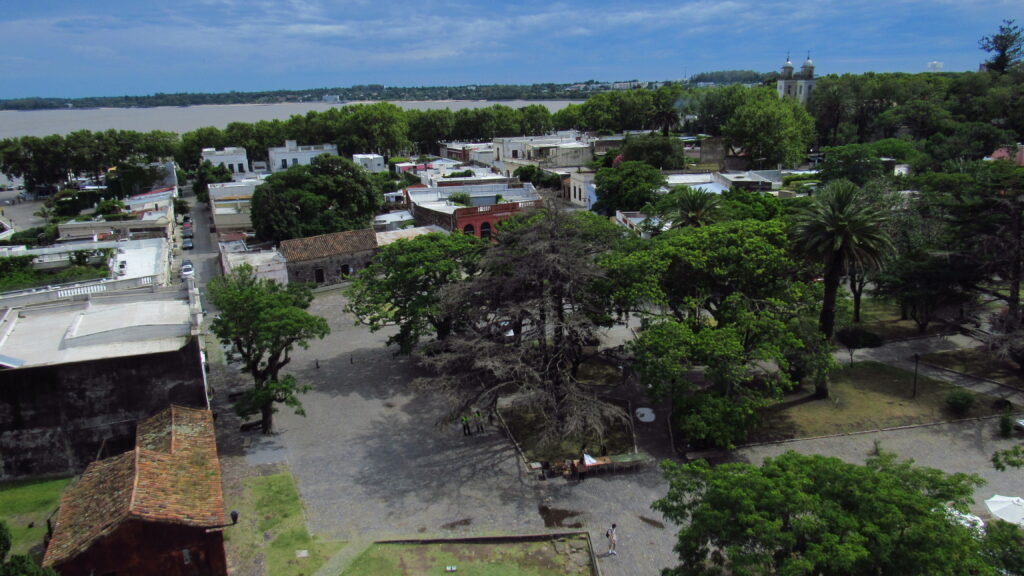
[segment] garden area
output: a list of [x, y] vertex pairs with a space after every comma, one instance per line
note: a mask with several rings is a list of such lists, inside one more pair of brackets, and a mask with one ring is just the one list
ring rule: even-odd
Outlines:
[[958, 372], [995, 381], [1005, 385], [1024, 390], [1024, 377], [1020, 368], [1008, 359], [1000, 359], [983, 348], [971, 348], [931, 354], [921, 356], [921, 361]]
[[946, 421], [969, 417], [980, 417], [1002, 413], [994, 398], [974, 394], [953, 385], [918, 375], [916, 397], [914, 397], [914, 374], [876, 362], [860, 362], [833, 372], [829, 399], [815, 399], [812, 392], [801, 390], [788, 394], [782, 403], [766, 408], [763, 414], [765, 424], [751, 436], [751, 442], [763, 442], [797, 438], [804, 438]]
[[534, 576], [593, 575], [590, 544], [585, 535], [572, 535], [526, 541], [510, 539], [492, 542], [466, 541], [415, 543], [377, 543], [368, 548], [343, 572], [341, 576], [406, 576], [439, 575], [452, 572], [468, 576]]
[[40, 286], [51, 285], [104, 278], [110, 274], [105, 257], [94, 256], [88, 251], [75, 251], [68, 262], [68, 266], [52, 269], [38, 269], [32, 266], [33, 256], [12, 256], [0, 259], [0, 292], [11, 291]]
[[70, 478], [57, 479], [0, 484], [0, 520], [6, 523], [12, 534], [12, 543], [11, 554], [29, 554], [41, 556], [43, 540], [47, 530], [46, 519], [58, 507], [62, 493], [70, 481]]
[[928, 323], [926, 330], [922, 332], [916, 322], [912, 318], [902, 319], [898, 304], [890, 299], [885, 298], [865, 296], [862, 301], [861, 322], [855, 325], [879, 336], [884, 341], [890, 341], [953, 333], [957, 331], [957, 326], [950, 325], [940, 319], [936, 319]]
[[257, 565], [254, 572], [280, 576], [307, 576], [316, 572], [322, 564], [344, 546], [344, 542], [326, 541], [310, 535], [307, 529], [304, 509], [293, 478], [289, 472], [285, 471], [276, 474], [249, 478], [244, 481], [244, 491], [239, 501], [231, 502], [229, 506], [241, 512], [238, 524], [224, 530], [225, 539], [237, 557]]

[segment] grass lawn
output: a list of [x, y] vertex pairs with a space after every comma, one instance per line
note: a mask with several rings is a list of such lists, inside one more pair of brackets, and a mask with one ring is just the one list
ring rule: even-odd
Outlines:
[[[751, 436], [753, 442], [809, 437], [878, 429], [906, 425], [931, 423], [958, 419], [947, 408], [945, 396], [955, 386], [919, 375], [917, 398], [912, 400], [914, 374], [876, 362], [860, 362], [833, 372], [830, 399], [814, 399], [809, 391], [801, 391], [788, 395], [783, 403], [770, 407], [763, 412], [765, 425]], [[1000, 413], [993, 398], [980, 395], [966, 417], [991, 415]]]
[[586, 538], [579, 536], [569, 540], [501, 543], [473, 543], [461, 542], [417, 544], [374, 544], [352, 562], [341, 576], [401, 576], [444, 575], [447, 566], [456, 566], [458, 575], [473, 576], [537, 576], [592, 575], [589, 548]]
[[[64, 489], [70, 482], [70, 478], [0, 484], [0, 520], [5, 521], [12, 533], [12, 543], [11, 554], [26, 554], [34, 547], [38, 546], [41, 550], [43, 539], [46, 532], [46, 520], [49, 515], [58, 505]], [[33, 528], [28, 528], [29, 524], [34, 524]]]
[[1020, 369], [1011, 361], [997, 358], [983, 348], [972, 348], [925, 355], [921, 357], [922, 361], [964, 373], [993, 380], [1017, 388], [1024, 389], [1024, 378]]
[[[239, 525], [225, 529], [224, 534], [229, 546], [233, 547], [241, 557], [249, 558], [262, 555], [265, 574], [272, 576], [296, 576], [313, 574], [323, 563], [344, 546], [343, 542], [325, 541], [310, 535], [307, 529], [304, 511], [294, 480], [290, 473], [286, 471], [272, 475], [248, 478], [244, 482], [244, 492], [239, 502], [232, 503], [232, 507], [240, 512]], [[299, 558], [296, 553], [300, 550], [308, 550], [308, 557]]]
[[957, 329], [937, 320], [931, 322], [924, 333], [920, 332], [916, 323], [912, 319], [901, 320], [898, 305], [890, 300], [881, 298], [873, 298], [865, 296], [862, 301], [861, 316], [862, 323], [856, 324], [867, 330], [878, 334], [886, 341], [949, 333]]

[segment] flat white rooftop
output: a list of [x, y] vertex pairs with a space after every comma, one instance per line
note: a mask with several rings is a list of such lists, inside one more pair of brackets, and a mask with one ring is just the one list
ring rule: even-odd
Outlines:
[[106, 299], [96, 298], [90, 301], [9, 309], [0, 318], [0, 355], [20, 362], [23, 367], [59, 364], [173, 351], [185, 345], [191, 332], [191, 318], [188, 300], [146, 294]]
[[417, 236], [432, 233], [437, 233], [448, 234], [448, 231], [436, 225], [408, 228], [399, 230], [380, 232], [376, 233], [378, 247], [384, 246], [401, 239], [411, 239]]

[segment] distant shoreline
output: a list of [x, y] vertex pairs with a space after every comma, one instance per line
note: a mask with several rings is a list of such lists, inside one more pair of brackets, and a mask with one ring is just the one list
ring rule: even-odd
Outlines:
[[253, 123], [263, 120], [286, 120], [292, 116], [351, 105], [389, 102], [407, 110], [450, 109], [480, 108], [500, 104], [514, 108], [540, 104], [555, 112], [571, 104], [579, 104], [581, 100], [380, 100], [376, 101], [272, 103], [266, 104], [202, 104], [185, 106], [77, 108], [67, 108], [32, 110], [0, 110], [0, 139], [57, 134], [63, 135], [79, 130], [102, 131], [113, 129], [146, 132], [157, 130], [182, 133], [208, 126], [224, 128], [231, 122]]

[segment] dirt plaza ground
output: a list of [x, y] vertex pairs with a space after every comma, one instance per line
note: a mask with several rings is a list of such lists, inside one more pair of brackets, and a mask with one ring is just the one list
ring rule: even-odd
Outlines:
[[[411, 361], [384, 347], [388, 332], [372, 333], [343, 310], [345, 300], [338, 289], [320, 292], [310, 311], [329, 319], [333, 334], [295, 353], [287, 370], [315, 388], [301, 398], [307, 414], [304, 418], [284, 409], [277, 415], [277, 434], [266, 438], [255, 432], [239, 433], [236, 426], [223, 426], [222, 457], [229, 502], [232, 483], [245, 474], [260, 474], [261, 467], [286, 464], [294, 475], [306, 508], [309, 530], [324, 537], [350, 543], [317, 573], [335, 576], [368, 545], [377, 540], [541, 533], [579, 529], [588, 531], [598, 553], [605, 552], [604, 530], [614, 521], [619, 527], [619, 556], [599, 558], [603, 575], [655, 574], [676, 561], [672, 549], [677, 529], [649, 507], [652, 502], [664, 496], [668, 488], [656, 464], [632, 473], [593, 476], [578, 484], [559, 479], [538, 480], [522, 463], [510, 442], [491, 426], [483, 433], [465, 437], [457, 424], [438, 425], [445, 399], [411, 386], [418, 374]], [[990, 483], [978, 491], [978, 504], [993, 493], [1024, 494], [1024, 479], [1020, 471], [997, 473], [987, 461], [993, 450], [1013, 442], [994, 438], [995, 422], [986, 420], [759, 446], [738, 450], [735, 458], [755, 462], [788, 449], [834, 455], [858, 463], [868, 456], [877, 437], [885, 449], [947, 471], [970, 471], [982, 474]], [[227, 392], [247, 381], [234, 370], [222, 368]], [[670, 456], [656, 447], [653, 451], [659, 457]]]

